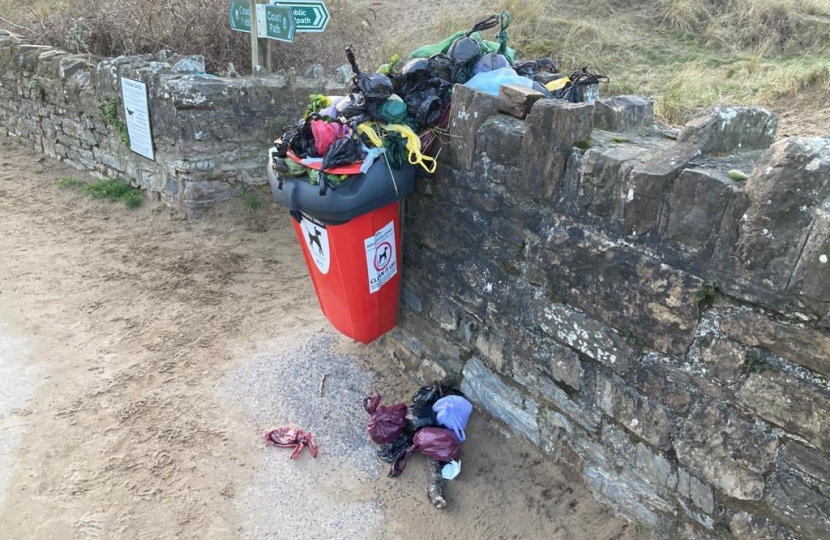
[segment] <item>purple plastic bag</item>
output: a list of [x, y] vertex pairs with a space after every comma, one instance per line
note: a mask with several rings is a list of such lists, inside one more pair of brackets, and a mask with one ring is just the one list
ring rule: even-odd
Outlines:
[[415, 452], [419, 452], [430, 458], [443, 462], [448, 462], [459, 458], [461, 451], [461, 444], [451, 430], [442, 428], [426, 427], [418, 431], [413, 438], [413, 444], [405, 451], [398, 454], [391, 466], [388, 477], [393, 478], [399, 476], [405, 468], [411, 455]]
[[391, 442], [398, 438], [403, 432], [406, 426], [406, 415], [407, 409], [406, 405], [401, 403], [389, 406], [380, 406], [381, 397], [378, 393], [377, 395], [364, 398], [363, 402], [364, 408], [371, 416], [367, 426], [367, 430], [373, 442], [377, 444], [386, 444]]
[[436, 419], [438, 423], [452, 430], [460, 441], [464, 442], [466, 438], [465, 429], [473, 409], [472, 404], [466, 399], [460, 396], [450, 395], [437, 400], [432, 407], [436, 415]]

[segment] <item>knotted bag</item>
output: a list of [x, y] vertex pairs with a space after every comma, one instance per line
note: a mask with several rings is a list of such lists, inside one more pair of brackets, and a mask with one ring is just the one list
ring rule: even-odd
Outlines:
[[378, 393], [377, 395], [364, 398], [363, 403], [364, 408], [371, 416], [367, 425], [367, 430], [372, 441], [378, 444], [386, 444], [391, 442], [398, 438], [403, 432], [406, 426], [406, 418], [407, 408], [405, 404], [401, 403], [389, 406], [380, 406], [381, 397]]
[[413, 444], [408, 449], [397, 456], [390, 469], [388, 477], [393, 478], [399, 476], [405, 468], [411, 455], [415, 452], [419, 452], [428, 457], [441, 462], [448, 462], [460, 458], [461, 444], [451, 430], [443, 428], [426, 427], [419, 430], [413, 438]]

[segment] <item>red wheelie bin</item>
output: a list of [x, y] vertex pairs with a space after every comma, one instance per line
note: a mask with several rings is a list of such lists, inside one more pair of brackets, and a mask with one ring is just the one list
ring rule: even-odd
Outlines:
[[359, 342], [370, 343], [396, 326], [401, 274], [401, 232], [400, 201], [413, 190], [416, 173], [414, 167], [407, 165], [400, 169], [391, 169], [382, 158], [375, 162], [366, 173], [352, 176], [337, 187], [315, 186], [303, 179], [282, 177], [268, 166], [273, 196], [292, 213], [293, 223], [322, 311], [337, 330]]

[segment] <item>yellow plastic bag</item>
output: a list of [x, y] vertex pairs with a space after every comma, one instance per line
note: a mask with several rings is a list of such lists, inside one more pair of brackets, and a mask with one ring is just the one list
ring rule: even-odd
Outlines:
[[560, 89], [564, 87], [571, 80], [566, 76], [561, 77], [563, 78], [558, 79], [548, 82], [545, 86], [546, 89], [552, 92]]
[[379, 125], [372, 122], [364, 122], [358, 126], [358, 132], [362, 135], [366, 135], [375, 146], [379, 147], [383, 146], [382, 140], [373, 127], [377, 126], [386, 131], [393, 131], [399, 133], [406, 141], [406, 147], [409, 153], [408, 158], [409, 163], [413, 165], [420, 165], [428, 173], [434, 173], [437, 166], [435, 158], [421, 154], [421, 142], [419, 137], [409, 126], [398, 124], [385, 124]]

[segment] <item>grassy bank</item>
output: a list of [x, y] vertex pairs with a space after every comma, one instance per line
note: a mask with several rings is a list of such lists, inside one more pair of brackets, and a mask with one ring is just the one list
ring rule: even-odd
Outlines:
[[[818, 99], [806, 100], [820, 108], [825, 91], [830, 97], [830, 0], [537, 0], [491, 0], [415, 2], [396, 0], [327, 0], [333, 21], [324, 34], [301, 34], [295, 44], [273, 44], [275, 66], [304, 68], [315, 61], [332, 68], [344, 63], [343, 47], [356, 44], [360, 65], [367, 69], [398, 53], [403, 57], [415, 47], [442, 39], [459, 29], [468, 28], [487, 13], [511, 11], [510, 42], [522, 58], [552, 57], [564, 72], [584, 66], [611, 77], [606, 94], [637, 93], [653, 98], [662, 120], [681, 124], [700, 108], [715, 103], [738, 103], [782, 106], [802, 91], [820, 92]], [[166, 48], [182, 53], [204, 53], [210, 72], [221, 73], [231, 61], [243, 74], [248, 63], [248, 35], [229, 31], [225, 0], [0, 0], [0, 16], [27, 29], [22, 31], [38, 41], [59, 45], [72, 51], [106, 55], [152, 52]]]
[[[680, 123], [701, 107], [714, 103], [731, 102], [768, 105], [782, 97], [792, 95], [808, 87], [830, 89], [830, 0], [650, 0], [638, 2], [622, 0], [512, 0], [506, 3], [485, 0], [475, 12], [479, 14], [509, 9], [514, 20], [509, 29], [511, 44], [523, 58], [552, 57], [564, 72], [587, 65], [593, 70], [612, 78], [607, 90], [611, 94], [632, 93], [642, 94], [655, 99], [658, 114], [669, 122]], [[385, 48], [385, 54], [395, 50], [407, 51], [416, 46], [448, 35], [459, 28], [469, 27], [476, 18], [446, 7], [426, 34], [395, 36]]]

